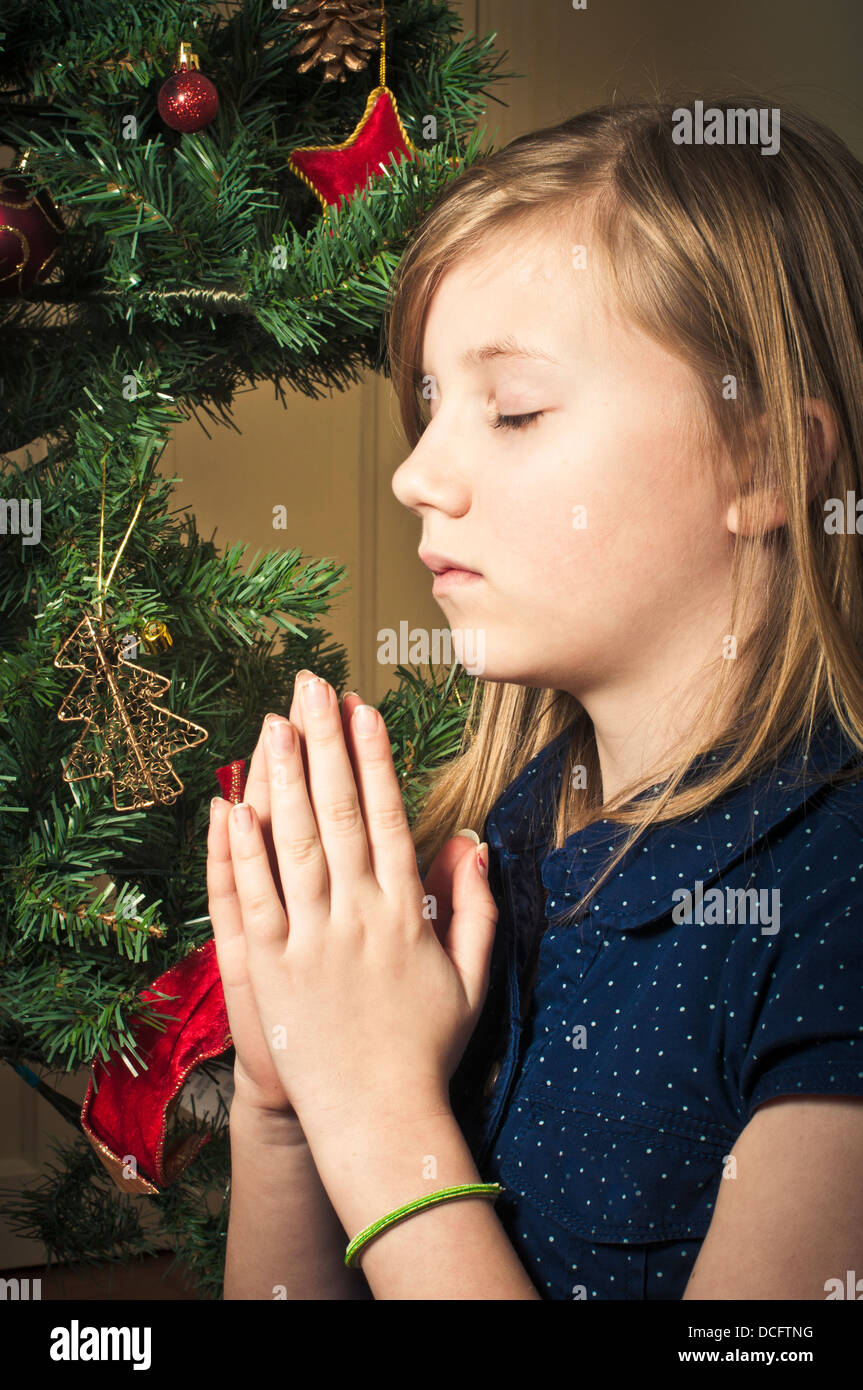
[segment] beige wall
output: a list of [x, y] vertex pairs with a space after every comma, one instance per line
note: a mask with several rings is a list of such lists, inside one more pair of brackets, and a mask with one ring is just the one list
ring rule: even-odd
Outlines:
[[[416, 557], [421, 522], [395, 501], [390, 478], [405, 454], [389, 382], [370, 373], [363, 384], [319, 401], [290, 396], [284, 410], [267, 384], [237, 398], [234, 415], [241, 434], [223, 428], [208, 439], [194, 421], [179, 428], [163, 458], [163, 471], [182, 474], [176, 499], [196, 514], [200, 532], [224, 546], [242, 539], [254, 550], [298, 546], [309, 556], [327, 556], [346, 566], [350, 589], [324, 620], [350, 656], [350, 686], [375, 703], [395, 681], [391, 667], [378, 665], [376, 635], [383, 626], [398, 629], [401, 621], [426, 629], [445, 627], [444, 615], [431, 596], [431, 576]], [[863, 128], [859, 98], [859, 59], [863, 9], [857, 0], [825, 0], [815, 10], [807, 0], [700, 0], [588, 0], [586, 10], [574, 10], [570, 0], [456, 0], [466, 31], [498, 33], [497, 48], [509, 50], [503, 65], [526, 75], [492, 89], [508, 107], [489, 101], [486, 126], [497, 144], [606, 100], [649, 94], [668, 81], [684, 82], [698, 89], [737, 81], [760, 88], [777, 103], [796, 100], [834, 128], [862, 156]], [[288, 531], [272, 530], [272, 507], [284, 501], [292, 521]]]
[[[315, 403], [297, 395], [283, 409], [266, 384], [237, 398], [233, 417], [241, 433], [209, 424], [210, 439], [194, 420], [177, 430], [162, 460], [163, 472], [181, 474], [174, 503], [195, 513], [200, 533], [223, 547], [242, 539], [250, 551], [299, 546], [310, 557], [328, 556], [347, 566], [352, 589], [325, 620], [336, 638], [348, 648], [352, 687], [376, 703], [392, 683], [392, 671], [376, 663], [376, 632], [383, 626], [397, 629], [401, 620], [429, 629], [444, 626], [444, 616], [431, 596], [431, 577], [416, 557], [421, 523], [396, 503], [389, 480], [404, 455], [388, 381], [370, 375], [364, 384]], [[527, 75], [493, 90], [509, 107], [489, 103], [489, 127], [497, 144], [608, 99], [652, 93], [657, 85], [673, 79], [704, 89], [736, 80], [759, 87], [778, 104], [793, 99], [827, 122], [863, 157], [859, 70], [862, 8], [857, 0], [727, 0], [723, 3], [687, 0], [589, 0], [585, 11], [574, 11], [569, 0], [459, 0], [466, 30], [498, 33], [498, 47], [510, 50], [505, 65]], [[64, 1133], [64, 1123], [7, 1068], [0, 1075], [0, 1177], [4, 1185], [22, 1182], [42, 1169], [49, 1132]], [[40, 1246], [12, 1239], [0, 1225], [0, 1268], [43, 1258]], [[291, 520], [289, 531], [272, 530], [272, 508], [284, 502]], [[85, 1074], [64, 1083], [68, 1095], [84, 1096]]]

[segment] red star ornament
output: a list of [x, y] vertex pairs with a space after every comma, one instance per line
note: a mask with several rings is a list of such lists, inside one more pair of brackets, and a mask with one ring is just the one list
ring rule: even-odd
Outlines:
[[410, 140], [400, 119], [395, 97], [388, 87], [380, 85], [370, 93], [364, 113], [356, 128], [348, 139], [339, 145], [302, 147], [293, 151], [288, 160], [289, 167], [319, 197], [326, 215], [329, 206], [338, 206], [341, 196], [350, 197], [359, 186], [367, 186], [371, 179], [380, 177], [379, 170], [387, 174], [391, 154], [397, 153], [411, 160], [420, 153]]

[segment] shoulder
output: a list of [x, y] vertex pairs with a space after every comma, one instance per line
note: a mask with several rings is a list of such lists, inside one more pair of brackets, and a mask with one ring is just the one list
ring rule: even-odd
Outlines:
[[832, 785], [825, 783], [763, 838], [747, 868], [755, 888], [769, 889], [779, 927], [768, 942], [774, 970], [794, 968], [798, 990], [806, 987], [800, 971], [806, 976], [816, 960], [836, 967], [840, 961], [863, 977], [863, 931], [859, 930], [863, 915], [863, 767], [855, 780]]
[[783, 891], [784, 906], [799, 909], [814, 896], [829, 899], [832, 910], [863, 906], [863, 769], [860, 765], [853, 780], [821, 784], [757, 846], [759, 860], [758, 879], [772, 879]]
[[863, 1093], [863, 832], [863, 777], [840, 784], [822, 784], [759, 841], [740, 881], [746, 891], [750, 884], [766, 909], [764, 923], [756, 930], [748, 921], [738, 928], [724, 961], [720, 994], [726, 1007], [724, 1056], [743, 1119], [751, 1116], [758, 1105], [774, 1096], [794, 1094]]
[[804, 804], [808, 819], [819, 826], [835, 825], [837, 821], [847, 821], [863, 835], [863, 762], [858, 762], [843, 769], [840, 775], [842, 779], [823, 783]]

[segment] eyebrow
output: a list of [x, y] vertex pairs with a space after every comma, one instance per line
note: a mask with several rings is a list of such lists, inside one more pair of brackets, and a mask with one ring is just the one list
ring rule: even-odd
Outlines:
[[560, 361], [542, 348], [519, 343], [512, 335], [507, 335], [502, 339], [490, 342], [480, 347], [469, 349], [459, 358], [459, 366], [470, 367], [501, 357], [514, 357], [519, 356], [547, 362], [556, 365], [561, 365]]
[[513, 335], [507, 335], [503, 339], [491, 342], [477, 349], [470, 349], [462, 355], [461, 362], [464, 366], [477, 364], [499, 357], [521, 356], [550, 362], [560, 366], [558, 360], [545, 350], [535, 346], [519, 344]]

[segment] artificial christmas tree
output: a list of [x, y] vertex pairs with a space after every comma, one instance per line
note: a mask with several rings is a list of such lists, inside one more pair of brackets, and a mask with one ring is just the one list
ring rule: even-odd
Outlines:
[[[135, 1190], [149, 1192], [159, 1226], [145, 1232], [138, 1209], [112, 1185], [91, 1139], [92, 1095], [55, 1167], [32, 1190], [5, 1198], [0, 1214], [62, 1261], [120, 1259], [169, 1244], [205, 1298], [221, 1293], [228, 1180], [224, 1107], [188, 1115], [160, 1067], [157, 1042], [195, 1000], [175, 992], [184, 967], [213, 937], [206, 913], [205, 848], [209, 802], [225, 769], [243, 767], [266, 711], [284, 706], [298, 669], [311, 668], [343, 691], [347, 657], [320, 625], [345, 571], [290, 549], [245, 561], [242, 541], [222, 553], [170, 509], [172, 485], [156, 469], [174, 426], [199, 410], [227, 424], [235, 390], [264, 379], [314, 397], [388, 367], [380, 354], [380, 326], [389, 278], [408, 238], [441, 186], [482, 152], [476, 130], [484, 93], [500, 62], [489, 40], [458, 39], [459, 18], [444, 0], [394, 0], [386, 6], [386, 75], [412, 156], [351, 170], [351, 183], [325, 207], [290, 166], [291, 152], [338, 145], [359, 123], [381, 73], [344, 55], [348, 81], [321, 81], [321, 63], [295, 61], [311, 6], [295, 14], [258, 0], [223, 6], [195, 0], [140, 0], [132, 13], [105, 0], [6, 1], [0, 33], [0, 130], [10, 178], [26, 178], [29, 193], [59, 218], [51, 254], [0, 298], [0, 453], [2, 460], [0, 731], [0, 835], [5, 887], [0, 912], [0, 1057], [72, 1119], [50, 1086], [51, 1074], [111, 1063], [149, 1081], [171, 1135], [158, 1131], [160, 1153], [176, 1158]], [[429, 772], [458, 749], [467, 678], [398, 667], [398, 687], [381, 703], [410, 816], [417, 810]], [[207, 127], [190, 133], [163, 125], [157, 96], [175, 68], [180, 43], [190, 44], [219, 97]], [[369, 6], [349, 6], [354, 44], [367, 32]], [[225, 1076], [224, 1053], [204, 1075]]]

